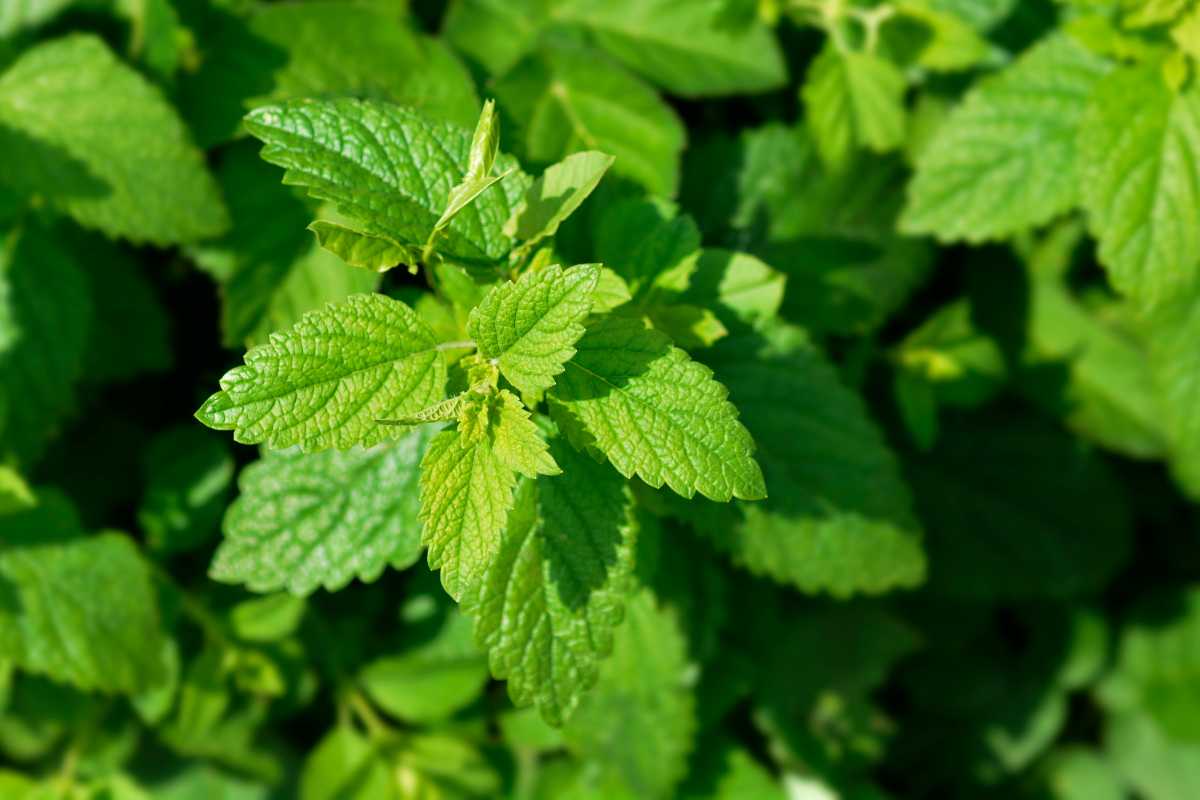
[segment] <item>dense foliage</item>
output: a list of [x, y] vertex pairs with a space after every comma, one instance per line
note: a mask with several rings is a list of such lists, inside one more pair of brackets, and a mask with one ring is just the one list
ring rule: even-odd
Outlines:
[[0, 0], [0, 798], [120, 799], [551, 798], [1194, 800], [1200, 793], [1200, 1], [1171, 0]]

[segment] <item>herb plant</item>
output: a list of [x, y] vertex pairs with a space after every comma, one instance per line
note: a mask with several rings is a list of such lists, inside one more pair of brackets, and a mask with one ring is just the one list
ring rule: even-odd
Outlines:
[[0, 0], [0, 798], [246, 799], [555, 798], [1190, 800], [1200, 795], [1200, 179], [1200, 3], [1167, 0]]

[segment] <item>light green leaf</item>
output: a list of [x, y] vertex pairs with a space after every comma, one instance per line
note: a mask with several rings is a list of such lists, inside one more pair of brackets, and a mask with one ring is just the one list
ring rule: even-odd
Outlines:
[[1106, 73], [1108, 64], [1065, 35], [1055, 35], [1034, 46], [1012, 65], [978, 84], [944, 123], [918, 162], [901, 225], [908, 234], [931, 234], [945, 242], [964, 240], [972, 243], [1001, 238], [1044, 223], [1073, 206], [1079, 199], [1079, 175], [1087, 160], [1078, 154], [1076, 140], [1092, 90]]
[[685, 142], [685, 130], [677, 115], [652, 89], [633, 76], [590, 51], [551, 46], [522, 61], [492, 86], [508, 130], [512, 131], [518, 154], [531, 163], [551, 163], [580, 150], [597, 150], [614, 155], [613, 172], [639, 182], [654, 194], [673, 196], [678, 186], [678, 161]]
[[757, 500], [767, 496], [762, 474], [754, 458], [754, 440], [738, 420], [738, 411], [727, 399], [727, 389], [712, 378], [711, 370], [693, 361], [662, 334], [649, 329], [636, 319], [605, 317], [595, 323], [578, 343], [578, 351], [558, 380], [552, 392], [555, 411], [568, 414], [568, 430], [597, 447], [623, 476], [637, 476], [655, 488], [665, 485], [688, 499], [698, 492], [714, 500], [727, 501], [732, 497]]
[[1053, 800], [1124, 800], [1127, 796], [1123, 782], [1115, 767], [1099, 753], [1078, 745], [1070, 745], [1051, 755], [1047, 762], [1045, 783], [1051, 793], [1047, 796]]
[[899, 69], [886, 60], [870, 53], [839, 49], [827, 44], [811, 65], [802, 91], [808, 125], [823, 160], [834, 168], [844, 167], [857, 148], [865, 147], [879, 153], [895, 149], [903, 143], [905, 135], [905, 109], [903, 104], [906, 82]]
[[372, 445], [397, 436], [397, 429], [377, 424], [378, 419], [404, 417], [444, 398], [446, 374], [445, 362], [427, 325], [405, 304], [377, 294], [352, 295], [345, 303], [308, 313], [288, 331], [272, 335], [270, 342], [247, 351], [245, 365], [230, 370], [221, 380], [222, 390], [208, 399], [195, 416], [207, 425], [220, 430], [234, 430], [236, 441], [280, 448], [298, 444], [304, 451]]
[[738, 564], [809, 592], [825, 591], [840, 597], [859, 592], [872, 594], [921, 584], [927, 568], [919, 528], [912, 510], [912, 500], [895, 459], [858, 396], [842, 384], [833, 368], [797, 329], [777, 328], [762, 336], [744, 333], [726, 339], [703, 356], [729, 390], [758, 446], [757, 459], [762, 466], [768, 497], [764, 503], [738, 504], [738, 514], [729, 519], [710, 507], [695, 510], [699, 524]]
[[[468, 166], [471, 134], [464, 129], [423, 116], [412, 110], [378, 101], [339, 99], [331, 100], [302, 100], [258, 108], [245, 118], [247, 129], [266, 144], [261, 157], [286, 169], [284, 182], [305, 187], [311, 196], [331, 202], [362, 232], [391, 239], [402, 246], [423, 247], [434, 229], [452, 188], [460, 183]], [[496, 159], [498, 168], [512, 171], [498, 184], [500, 188], [478, 198], [451, 221], [439, 239], [437, 250], [445, 256], [469, 262], [491, 262], [504, 257], [512, 243], [501, 229], [530, 182], [509, 156]]]
[[481, 577], [498, 552], [508, 512], [513, 503], [513, 489], [516, 482], [515, 472], [500, 461], [486, 436], [470, 443], [455, 428], [441, 432], [433, 439], [421, 464], [420, 494], [421, 498], [422, 543], [428, 547], [430, 568], [440, 570], [443, 587], [458, 601]]
[[14, 661], [22, 669], [90, 691], [133, 693], [162, 680], [163, 635], [159, 623], [156, 593], [149, 570], [132, 539], [116, 532], [85, 536], [72, 507], [59, 495], [41, 494], [38, 507], [4, 519], [5, 538], [0, 550], [0, 577], [12, 599], [0, 609], [0, 656]]
[[201, 64], [181, 76], [179, 88], [180, 105], [202, 146], [210, 147], [233, 138], [245, 113], [256, 106], [306, 97], [368, 97], [412, 107], [431, 117], [469, 128], [478, 116], [479, 102], [471, 75], [443, 41], [416, 33], [403, 23], [393, 1], [372, 9], [365, 3], [348, 3], [334, 0], [248, 5], [249, 14], [233, 14], [220, 4], [205, 3], [190, 12], [202, 22], [196, 38]]
[[1092, 233], [1100, 240], [1099, 256], [1116, 288], [1147, 305], [1166, 300], [1188, 287], [1200, 274], [1200, 230], [1193, 223], [1200, 210], [1200, 169], [1193, 156], [1200, 151], [1200, 90], [1193, 86], [1176, 95], [1165, 84], [1158, 68], [1126, 68], [1110, 76], [1096, 91], [1080, 129], [1081, 195]]
[[493, 288], [470, 314], [467, 327], [482, 357], [496, 362], [502, 374], [523, 393], [536, 394], [549, 388], [574, 354], [574, 346], [584, 331], [583, 322], [591, 310], [600, 270], [596, 265], [580, 265], [564, 270], [556, 265], [522, 275], [516, 282], [502, 283]]
[[1019, 0], [928, 0], [934, 8], [957, 15], [981, 31], [986, 31], [996, 26], [1012, 13]]
[[486, 567], [477, 585], [463, 597], [464, 610], [476, 618], [476, 639], [489, 651], [492, 675], [508, 681], [509, 694], [517, 705], [535, 704], [547, 722], [560, 726], [597, 678], [600, 661], [611, 651], [613, 631], [622, 616], [622, 607], [633, 566], [634, 526], [631, 513], [631, 499], [626, 482], [611, 470], [555, 439], [552, 444], [553, 457], [564, 467], [565, 474], [522, 483], [497, 554]]
[[685, 303], [671, 303], [663, 305], [654, 304], [647, 311], [647, 316], [655, 328], [665, 333], [673, 341], [687, 350], [709, 347], [722, 338], [728, 335], [728, 331], [717, 316], [710, 309]]
[[75, 384], [82, 372], [92, 320], [92, 310], [86, 279], [69, 254], [61, 249], [52, 232], [36, 226], [30, 226], [0, 242], [0, 274], [8, 278], [9, 332], [16, 337], [11, 349], [0, 356], [0, 443], [22, 463], [32, 463], [40, 456], [46, 444], [75, 403]]
[[384, 272], [402, 263], [413, 265], [417, 264], [418, 254], [414, 249], [397, 243], [385, 237], [363, 233], [326, 220], [317, 220], [308, 225], [308, 229], [314, 233], [320, 246], [342, 259], [348, 265], [378, 272]]
[[0, 516], [6, 515], [33, 508], [37, 502], [32, 491], [19, 472], [8, 466], [0, 466]]
[[1193, 743], [1173, 741], [1148, 715], [1136, 713], [1115, 715], [1108, 720], [1104, 734], [1107, 756], [1124, 778], [1124, 783], [1149, 800], [1191, 800], [1200, 790], [1200, 747]]
[[392, 800], [399, 797], [388, 763], [373, 741], [347, 724], [334, 727], [307, 756], [299, 777], [299, 800], [338, 800], [353, 798]]
[[0, 179], [19, 191], [40, 195], [85, 226], [138, 242], [168, 245], [220, 234], [229, 223], [216, 186], [182, 124], [156, 87], [118, 60], [98, 37], [78, 34], [37, 45], [26, 52], [0, 76], [0, 147], [6, 154], [7, 167]]
[[773, 34], [759, 22], [740, 28], [721, 24], [722, 1], [716, 0], [695, 0], [688, 2], [673, 0], [610, 0], [602, 4], [583, 0], [569, 0], [556, 10], [558, 18], [578, 22], [590, 30], [602, 47], [625, 65], [673, 94], [689, 97], [698, 97], [756, 93], [779, 88], [786, 82], [787, 75], [782, 52]]
[[614, 160], [613, 156], [593, 151], [585, 151], [572, 154], [546, 169], [530, 188], [506, 224], [505, 231], [508, 235], [522, 241], [525, 248], [529, 248], [544, 238], [554, 235], [561, 223], [574, 213], [595, 188]]
[[442, 35], [469, 60], [478, 64], [492, 77], [502, 75], [533, 49], [550, 19], [550, 10], [557, 0], [456, 0], [449, 5], [442, 28]]
[[1119, 713], [1141, 713], [1149, 716], [1167, 737], [1178, 742], [1200, 747], [1200, 588], [1155, 595], [1135, 607], [1124, 627], [1115, 665], [1097, 693], [1109, 711]]
[[241, 601], [230, 612], [230, 624], [235, 634], [244, 641], [259, 642], [276, 642], [284, 640], [293, 635], [299, 627], [306, 609], [306, 600], [283, 591], [258, 598]]
[[1200, 332], [1200, 303], [1196, 303], [1197, 289], [1182, 292], [1173, 300], [1147, 313], [1141, 323], [1148, 349], [1148, 365], [1155, 388], [1154, 396], [1150, 401], [1160, 414], [1157, 420], [1166, 435], [1165, 443], [1173, 476], [1187, 496], [1200, 499], [1200, 387], [1195, 379], [1196, 369], [1200, 368], [1200, 350], [1195, 346]]
[[627, 284], [623, 278], [607, 267], [601, 267], [596, 289], [593, 295], [592, 313], [597, 314], [605, 313], [623, 305], [632, 299], [632, 295]]
[[504, 176], [491, 174], [499, 146], [499, 121], [495, 115], [494, 101], [488, 100], [484, 105], [471, 140], [467, 169], [461, 181], [451, 188], [446, 207], [434, 227], [435, 233], [444, 229], [451, 219], [483, 192]]
[[306, 454], [295, 451], [270, 452], [244, 470], [238, 481], [241, 493], [226, 513], [223, 526], [225, 539], [218, 549], [209, 573], [218, 581], [243, 584], [257, 592], [284, 590], [302, 596], [322, 587], [334, 592], [356, 578], [368, 583], [378, 578], [389, 564], [401, 570], [418, 560], [420, 549], [418, 466], [434, 434], [422, 427], [395, 442], [369, 448]]
[[696, 264], [691, 268], [688, 288], [680, 298], [696, 305], [715, 307], [720, 316], [726, 316], [752, 323], [765, 321], [777, 315], [784, 298], [787, 277], [767, 264], [752, 255], [727, 250], [706, 248], [693, 255]]
[[488, 413], [491, 423], [488, 433], [495, 456], [505, 466], [529, 478], [534, 478], [540, 475], [556, 475], [562, 472], [548, 451], [548, 447], [537, 425], [531, 420], [528, 412], [517, 397], [507, 390], [502, 390], [495, 394]]
[[32, 28], [49, 20], [73, 3], [76, 0], [10, 0], [0, 7], [0, 38], [6, 37], [26, 28]]
[[405, 648], [402, 652], [373, 660], [364, 667], [358, 680], [372, 699], [384, 710], [399, 719], [414, 723], [429, 723], [444, 719], [470, 703], [478, 696], [488, 680], [487, 659], [473, 644], [471, 620], [456, 610], [451, 610], [441, 628], [430, 640]]
[[626, 602], [626, 619], [616, 632], [611, 657], [602, 664], [600, 677], [593, 691], [586, 696], [564, 730], [569, 748], [586, 760], [585, 782], [610, 797], [664, 798], [672, 796], [672, 790], [685, 773], [687, 755], [691, 749], [695, 728], [695, 702], [689, 686], [686, 643], [672, 615], [657, 607], [653, 594], [643, 589]]

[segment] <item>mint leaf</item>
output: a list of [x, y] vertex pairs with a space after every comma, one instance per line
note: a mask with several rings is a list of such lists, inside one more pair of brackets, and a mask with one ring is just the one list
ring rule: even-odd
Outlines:
[[244, 470], [239, 479], [240, 495], [227, 510], [223, 524], [224, 540], [216, 552], [209, 575], [222, 582], [243, 584], [260, 593], [284, 589], [301, 596], [322, 588], [335, 592], [356, 578], [368, 583], [377, 579], [388, 564], [402, 570], [416, 561], [420, 553], [419, 530], [418, 466], [433, 434], [422, 427], [393, 442], [371, 448], [306, 454], [294, 450], [270, 452]]
[[905, 136], [905, 111], [903, 102], [906, 84], [903, 74], [891, 62], [870, 53], [844, 50], [828, 44], [811, 65], [802, 91], [808, 125], [823, 160], [834, 168], [844, 167], [857, 148], [865, 147], [877, 152], [893, 150], [902, 144]]
[[163, 640], [149, 568], [130, 537], [110, 532], [86, 537], [72, 508], [61, 495], [40, 495], [38, 508], [4, 518], [5, 538], [0, 553], [0, 576], [12, 599], [0, 609], [0, 655], [28, 671], [85, 689], [110, 693], [133, 693], [158, 682], [163, 676], [161, 660]]
[[751, 323], [769, 320], [777, 314], [784, 299], [787, 277], [761, 260], [749, 254], [713, 248], [705, 248], [692, 256], [696, 262], [690, 269], [689, 286], [679, 299], [701, 306], [709, 306], [718, 309], [718, 316], [742, 320]]
[[635, 298], [644, 296], [656, 285], [675, 290], [686, 290], [689, 275], [696, 265], [694, 259], [689, 259], [700, 249], [701, 235], [694, 221], [686, 215], [678, 215], [668, 202], [652, 199], [630, 198], [615, 202], [607, 207], [600, 218], [595, 233], [595, 249], [600, 260], [625, 280]]
[[467, 325], [468, 334], [475, 340], [480, 356], [496, 362], [505, 378], [524, 393], [535, 394], [549, 389], [575, 352], [574, 345], [584, 333], [583, 322], [590, 312], [600, 269], [593, 265], [581, 265], [564, 270], [556, 264], [542, 269], [526, 273], [516, 282], [498, 284], [471, 313]]
[[13, 0], [0, 9], [0, 37], [7, 37], [23, 29], [35, 27], [51, 19], [71, 4], [75, 0]]
[[491, 174], [499, 146], [499, 123], [495, 113], [494, 101], [489, 100], [484, 105], [471, 140], [467, 169], [461, 181], [451, 189], [445, 209], [434, 226], [434, 233], [444, 229], [451, 219], [483, 192], [504, 176]]
[[[1187, 288], [1200, 273], [1200, 234], [1190, 222], [1200, 211], [1200, 170], [1193, 157], [1200, 147], [1200, 91], [1192, 87], [1173, 94], [1156, 68], [1125, 68], [1109, 76], [1095, 92], [1080, 130], [1081, 174], [1081, 200], [1088, 213], [1089, 227], [1100, 243], [1099, 255], [1116, 289], [1148, 305], [1165, 300]], [[1138, 113], [1131, 113], [1126, 106], [1136, 98]]]
[[1192, 498], [1200, 498], [1200, 413], [1197, 413], [1200, 391], [1194, 378], [1199, 353], [1194, 345], [1200, 332], [1200, 304], [1196, 303], [1196, 289], [1192, 289], [1146, 313], [1140, 326], [1144, 333], [1148, 351], [1148, 366], [1155, 390], [1149, 401], [1158, 412], [1156, 419], [1165, 434], [1165, 447], [1173, 476], [1186, 495]]
[[316, 220], [307, 227], [314, 233], [321, 247], [339, 257], [348, 265], [378, 272], [384, 272], [401, 263], [416, 264], [418, 255], [412, 248], [401, 245], [387, 238], [363, 233], [326, 220]]
[[472, 63], [480, 65], [489, 76], [500, 76], [532, 50], [549, 20], [550, 4], [543, 0], [459, 0], [448, 7], [442, 28], [443, 36]]
[[537, 426], [530, 418], [529, 413], [516, 396], [506, 390], [496, 393], [487, 411], [491, 424], [488, 433], [496, 458], [507, 467], [531, 479], [540, 475], [558, 475], [561, 471], [548, 451], [548, 446]]
[[419, 410], [445, 397], [445, 364], [427, 325], [405, 304], [377, 294], [352, 295], [346, 302], [306, 314], [295, 326], [245, 353], [246, 365], [232, 369], [221, 380], [222, 390], [213, 395], [195, 415], [209, 427], [233, 431], [238, 442], [280, 448], [298, 444], [305, 451], [362, 445], [370, 446], [395, 437], [396, 429], [378, 425], [377, 419], [400, 417]]
[[590, 30], [600, 45], [625, 65], [674, 94], [691, 97], [763, 92], [781, 87], [787, 78], [783, 55], [775, 38], [765, 26], [755, 24], [738, 29], [722, 25], [719, 18], [720, 2], [679, 3], [668, 0], [614, 0], [601, 4], [578, 0], [570, 0], [557, 10], [559, 17], [579, 22]]
[[23, 463], [31, 463], [41, 456], [46, 444], [75, 403], [75, 383], [81, 376], [93, 313], [86, 280], [73, 259], [59, 247], [51, 231], [31, 225], [22, 231], [10, 233], [0, 248], [0, 275], [6, 278], [9, 286], [7, 302], [11, 316], [7, 327], [13, 342], [7, 353], [0, 352], [0, 428], [3, 447]]
[[[468, 166], [471, 133], [461, 128], [423, 116], [413, 110], [377, 101], [339, 100], [303, 100], [258, 108], [245, 118], [246, 129], [266, 144], [261, 157], [287, 170], [283, 179], [288, 183], [305, 187], [311, 196], [334, 203], [362, 232], [386, 238], [409, 247], [423, 247], [434, 230], [452, 188], [461, 182]], [[512, 243], [501, 228], [530, 182], [509, 157], [499, 157], [497, 167], [512, 171], [492, 190], [467, 207], [448, 224], [436, 248], [445, 256], [471, 262], [492, 262], [504, 256]]]
[[0, 180], [23, 192], [38, 195], [85, 226], [128, 239], [160, 245], [192, 241], [221, 233], [229, 223], [218, 190], [181, 122], [156, 87], [119, 61], [99, 38], [78, 33], [28, 50], [0, 76], [0, 138], [9, 166]]
[[470, 73], [443, 41], [413, 32], [393, 4], [349, 4], [320, 0], [316, 2], [269, 4], [247, 8], [248, 14], [231, 13], [228, 7], [189, 3], [190, 27], [197, 31], [198, 69], [186, 70], [179, 81], [180, 105], [202, 146], [210, 147], [235, 137], [244, 114], [257, 106], [294, 99], [317, 97], [370, 97], [416, 108], [431, 117], [469, 128], [477, 118], [479, 102]]
[[633, 563], [634, 525], [631, 514], [631, 498], [625, 482], [611, 470], [554, 439], [551, 453], [564, 469], [564, 475], [528, 481], [521, 485], [497, 554], [483, 572], [477, 585], [463, 597], [463, 609], [475, 618], [476, 639], [488, 650], [493, 676], [507, 680], [509, 695], [517, 705], [535, 704], [545, 720], [556, 727], [568, 718], [584, 693], [597, 680], [599, 663], [611, 651], [613, 632], [622, 615], [622, 605]]
[[573, 213], [591, 193], [614, 161], [613, 156], [593, 151], [586, 151], [572, 154], [546, 169], [530, 188], [506, 224], [505, 232], [522, 241], [526, 249], [557, 232], [559, 225]]
[[530, 162], [551, 163], [580, 150], [597, 150], [614, 156], [613, 172], [638, 182], [655, 194], [673, 196], [678, 185], [678, 159], [685, 142], [685, 129], [675, 112], [649, 87], [634, 76], [599, 58], [592, 51], [549, 47], [519, 63], [492, 86], [508, 130], [512, 131], [517, 153]]
[[712, 378], [711, 370], [690, 360], [686, 353], [670, 345], [670, 340], [634, 319], [610, 317], [595, 322], [578, 344], [578, 351], [558, 380], [551, 394], [556, 410], [569, 416], [568, 431], [578, 429], [578, 435], [600, 450], [623, 476], [640, 478], [656, 489], [664, 484], [688, 499], [698, 492], [713, 500], [727, 501], [732, 497], [761, 500], [766, 494], [762, 474], [753, 456], [754, 442], [737, 417], [737, 409], [728, 401], [726, 388]]
[[433, 439], [421, 464], [420, 493], [420, 516], [424, 526], [420, 540], [428, 547], [430, 568], [440, 570], [442, 583], [448, 593], [458, 601], [473, 586], [496, 556], [509, 510], [512, 506], [516, 474], [499, 460], [487, 436], [469, 442], [456, 428], [441, 432]]
[[611, 657], [602, 664], [600, 677], [593, 691], [585, 697], [563, 731], [569, 747], [589, 764], [584, 784], [608, 796], [667, 797], [686, 771], [686, 757], [691, 749], [695, 726], [695, 702], [688, 685], [686, 643], [672, 615], [658, 607], [650, 591], [642, 589], [626, 603], [626, 621], [616, 630]]
[[942, 242], [965, 240], [973, 243], [1007, 236], [1046, 222], [1073, 206], [1079, 199], [1079, 178], [1088, 158], [1079, 154], [1075, 139], [1081, 129], [1090, 94], [1108, 70], [1108, 64], [1065, 35], [1052, 35], [1025, 53], [1010, 66], [979, 84], [947, 119], [920, 158], [900, 225], [907, 233], [935, 235]]
[[926, 561], [910, 495], [894, 457], [858, 395], [844, 386], [831, 366], [797, 329], [775, 328], [763, 336], [742, 332], [719, 343], [705, 358], [725, 385], [758, 446], [757, 458], [766, 481], [767, 501], [738, 505], [739, 514], [730, 520], [701, 507], [693, 512], [699, 525], [736, 563], [809, 592], [826, 591], [837, 596], [878, 592], [920, 584], [925, 577]]
[[428, 723], [443, 720], [477, 698], [487, 682], [488, 670], [486, 658], [473, 644], [471, 620], [453, 608], [447, 614], [439, 629], [427, 640], [404, 648], [401, 652], [376, 659], [365, 665], [358, 679], [370, 697], [392, 716], [414, 723]]

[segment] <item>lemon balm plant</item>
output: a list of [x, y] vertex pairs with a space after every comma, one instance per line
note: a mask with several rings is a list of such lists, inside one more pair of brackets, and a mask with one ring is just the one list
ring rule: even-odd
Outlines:
[[[357, 100], [300, 101], [255, 110], [245, 124], [264, 143], [263, 158], [285, 168], [284, 180], [335, 206], [342, 222], [318, 220], [312, 226], [322, 244], [356, 267], [385, 270], [402, 264], [425, 271], [445, 312], [464, 321], [465, 338], [439, 339], [431, 320], [400, 300], [373, 292], [316, 310], [246, 354], [246, 364], [230, 371], [196, 416], [210, 427], [231, 430], [239, 442], [311, 452], [360, 448], [351, 461], [419, 461], [419, 538], [395, 523], [319, 531], [283, 525], [267, 536], [255, 519], [229, 529], [213, 569], [214, 577], [263, 589], [338, 589], [351, 577], [374, 578], [391, 562], [411, 563], [414, 547], [425, 547], [446, 591], [475, 619], [477, 641], [487, 649], [494, 676], [508, 680], [514, 701], [535, 702], [548, 722], [560, 725], [595, 679], [632, 586], [636, 532], [630, 480], [718, 501], [762, 499], [767, 494], [752, 442], [722, 384], [649, 322], [641, 298], [664, 303], [662, 276], [622, 275], [597, 263], [561, 268], [554, 261], [554, 233], [595, 188], [614, 159], [592, 150], [573, 154], [531, 180], [510, 157], [498, 156], [498, 124], [492, 102], [486, 104], [473, 136], [395, 105]], [[350, 499], [341, 512], [354, 521], [381, 499]], [[472, 289], [465, 296], [439, 288], [454, 273]], [[382, 480], [371, 487], [376, 493], [414, 492], [416, 481], [394, 487]], [[687, 288], [689, 268], [668, 276], [678, 290]], [[293, 485], [286, 479], [268, 490], [286, 493]], [[422, 426], [444, 423], [436, 434]]]

